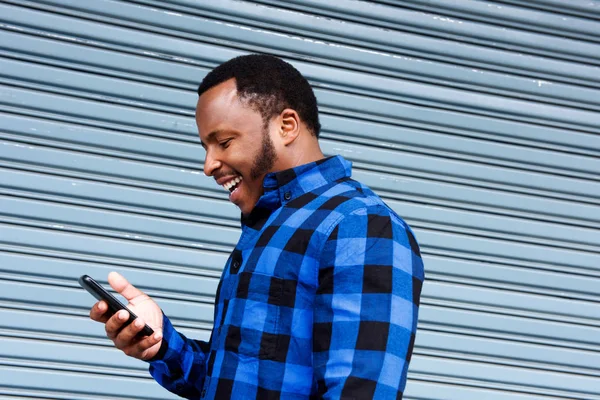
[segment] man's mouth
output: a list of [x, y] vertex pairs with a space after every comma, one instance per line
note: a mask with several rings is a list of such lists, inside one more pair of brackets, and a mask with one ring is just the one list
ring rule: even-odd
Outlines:
[[228, 181], [228, 182], [222, 185], [224, 189], [231, 193], [238, 187], [242, 180], [242, 176], [238, 176]]

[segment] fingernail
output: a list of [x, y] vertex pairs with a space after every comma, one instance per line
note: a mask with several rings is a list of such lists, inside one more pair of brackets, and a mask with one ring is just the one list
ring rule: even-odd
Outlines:
[[118, 316], [120, 320], [126, 320], [127, 318], [127, 312], [123, 311], [121, 311], [120, 313], [119, 311], [119, 316]]
[[138, 318], [137, 320], [136, 318], [135, 325], [136, 327], [140, 328], [144, 325], [143, 321], [142, 321]]
[[162, 334], [159, 332], [158, 332], [154, 334], [154, 339], [159, 340], [162, 338]]

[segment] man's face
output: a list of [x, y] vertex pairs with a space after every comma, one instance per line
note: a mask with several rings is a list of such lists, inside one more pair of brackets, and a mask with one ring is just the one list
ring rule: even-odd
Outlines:
[[202, 144], [206, 151], [204, 174], [212, 177], [229, 192], [229, 199], [240, 208], [243, 214], [249, 214], [263, 193], [263, 178], [268, 172], [272, 172], [277, 156], [269, 128], [265, 126], [262, 116], [245, 102], [238, 99], [235, 81], [231, 79], [212, 88], [200, 96], [196, 110], [196, 120]]

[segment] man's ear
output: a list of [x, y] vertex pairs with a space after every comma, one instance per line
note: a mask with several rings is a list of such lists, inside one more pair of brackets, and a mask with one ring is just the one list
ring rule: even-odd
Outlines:
[[296, 140], [300, 133], [300, 119], [298, 114], [294, 109], [286, 108], [281, 112], [279, 121], [280, 125], [280, 135], [283, 143], [286, 147], [291, 144]]

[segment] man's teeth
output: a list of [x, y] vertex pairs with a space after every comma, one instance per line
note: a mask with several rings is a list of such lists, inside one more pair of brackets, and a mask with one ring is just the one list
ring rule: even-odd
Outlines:
[[229, 190], [243, 180], [242, 179], [242, 178], [238, 176], [232, 180], [222, 185], [227, 191], [231, 191]]

